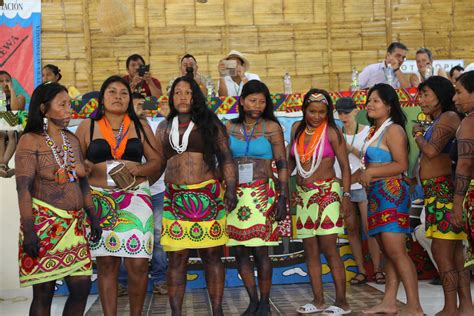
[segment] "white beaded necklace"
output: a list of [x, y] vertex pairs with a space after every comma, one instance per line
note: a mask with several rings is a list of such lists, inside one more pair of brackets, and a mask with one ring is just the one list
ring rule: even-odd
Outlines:
[[361, 158], [360, 169], [362, 170], [366, 170], [365, 157], [366, 152], [369, 147], [374, 141], [378, 139], [383, 132], [391, 125], [393, 124], [393, 122], [390, 117], [383, 122], [383, 123], [380, 127], [371, 138], [370, 136], [370, 132], [369, 134], [365, 140], [360, 152], [360, 160]]
[[179, 144], [179, 136], [180, 138], [179, 129], [179, 121], [177, 116], [173, 118], [171, 129], [169, 136], [169, 141], [172, 148], [179, 154], [180, 154], [184, 153], [187, 149], [189, 138], [189, 136], [194, 126], [194, 122], [190, 121], [188, 126], [186, 130], [183, 135], [182, 142], [183, 143]]
[[[326, 125], [323, 130], [320, 138], [314, 149], [313, 154], [311, 161], [311, 166], [308, 171], [304, 170], [304, 169], [301, 163], [298, 151], [296, 147], [296, 141], [293, 147], [294, 151], [297, 170], [301, 177], [306, 179], [312, 176], [319, 166], [321, 162], [323, 157], [324, 147], [324, 143], [326, 135], [326, 131], [327, 125]], [[317, 158], [315, 157], [317, 152]], [[315, 149], [318, 148], [318, 150]]]

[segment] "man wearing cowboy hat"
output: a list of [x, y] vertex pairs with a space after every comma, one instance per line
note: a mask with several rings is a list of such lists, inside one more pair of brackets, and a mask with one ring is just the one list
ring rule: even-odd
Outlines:
[[[218, 82], [218, 92], [219, 96], [240, 96], [244, 84], [250, 80], [260, 80], [259, 76], [255, 74], [247, 72], [249, 68], [249, 62], [245, 56], [241, 53], [235, 50], [231, 50], [225, 58], [219, 62], [218, 69], [221, 76]], [[226, 69], [225, 60], [230, 61], [235, 61], [236, 65], [235, 70], [233, 75], [224, 75]]]

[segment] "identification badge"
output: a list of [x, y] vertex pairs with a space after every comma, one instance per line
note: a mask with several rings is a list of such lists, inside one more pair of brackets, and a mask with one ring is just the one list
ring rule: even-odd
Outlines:
[[107, 181], [107, 186], [111, 187], [115, 187], [116, 185], [116, 184], [112, 178], [109, 173], [114, 167], [120, 164], [120, 162], [115, 160], [108, 160], [106, 161]]
[[251, 163], [248, 163], [244, 164], [240, 164], [238, 165], [239, 179], [239, 184], [245, 183], [249, 183], [253, 181], [253, 164]]

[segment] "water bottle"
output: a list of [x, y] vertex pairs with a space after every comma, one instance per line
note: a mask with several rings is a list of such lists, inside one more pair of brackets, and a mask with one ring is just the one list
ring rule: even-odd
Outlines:
[[206, 78], [206, 83], [207, 95], [208, 99], [211, 99], [216, 96], [214, 88], [214, 84], [211, 78]]
[[358, 76], [358, 72], [356, 68], [354, 67], [352, 68], [352, 72], [351, 91], [353, 92], [359, 90], [360, 88]]
[[284, 94], [292, 94], [292, 88], [291, 77], [289, 73], [287, 72], [286, 72], [283, 78], [284, 92]]
[[433, 68], [431, 64], [427, 64], [425, 70], [424, 78], [425, 80], [432, 76], [433, 74]]
[[385, 75], [387, 82], [387, 84], [392, 85], [394, 80], [394, 71], [391, 64], [388, 64], [386, 69], [385, 67]]
[[7, 99], [6, 94], [4, 90], [4, 87], [0, 85], [0, 112], [4, 112], [7, 111]]

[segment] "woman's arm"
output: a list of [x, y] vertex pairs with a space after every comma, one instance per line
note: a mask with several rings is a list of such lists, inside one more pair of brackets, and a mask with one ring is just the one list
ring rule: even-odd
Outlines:
[[[93, 203], [89, 184], [87, 175], [83, 177], [79, 177], [79, 185], [82, 193], [83, 201], [83, 207], [86, 213], [90, 220], [91, 224], [91, 231], [90, 240], [93, 242], [98, 242], [102, 234], [102, 230], [100, 226], [100, 222], [97, 213], [97, 211]], [[82, 155], [80, 151], [77, 155], [80, 163], [86, 165]]]
[[35, 177], [37, 176], [36, 172], [38, 161], [38, 147], [34, 135], [27, 133], [22, 136], [17, 146], [15, 157], [15, 174], [18, 197], [20, 216], [21, 226], [24, 236], [23, 246], [26, 253], [32, 257], [37, 257], [39, 249], [39, 239], [34, 228], [34, 217], [32, 209], [32, 201]]
[[219, 164], [226, 186], [225, 198], [225, 202], [226, 208], [228, 212], [232, 211], [235, 207], [236, 203], [236, 186], [237, 180], [236, 173], [236, 169], [235, 165], [229, 145], [228, 138], [225, 127], [219, 122], [217, 139], [215, 140], [217, 144], [218, 152], [216, 153]]
[[[343, 189], [342, 191], [345, 193], [350, 193], [351, 181], [351, 172], [349, 164], [348, 155], [345, 141], [342, 140], [342, 135], [338, 135], [338, 130], [328, 126], [328, 133], [329, 141], [335, 153], [337, 159], [339, 163], [341, 169]], [[342, 212], [345, 218], [350, 215], [350, 196], [343, 193], [342, 200]]]
[[146, 163], [138, 165], [134, 164], [126, 163], [127, 167], [134, 176], [148, 177], [155, 176], [160, 171], [163, 158], [163, 154], [160, 147], [158, 145], [155, 137], [151, 128], [146, 120], [140, 120], [143, 127], [144, 134], [141, 140], [144, 150], [144, 155], [146, 159]]
[[473, 179], [474, 161], [474, 119], [467, 117], [462, 122], [457, 136], [458, 150], [458, 159], [455, 174], [455, 193], [453, 207], [454, 216], [450, 218], [454, 225], [459, 226], [463, 225], [463, 202], [471, 180]]
[[291, 153], [291, 149], [293, 148], [294, 142], [294, 136], [296, 132], [297, 127], [301, 124], [301, 121], [297, 121], [292, 124], [290, 136], [290, 142], [289, 147], [287, 152], [288, 170], [288, 174], [291, 176], [296, 166], [296, 163], [295, 158]]
[[23, 110], [25, 106], [25, 97], [21, 95], [16, 95], [15, 90], [14, 92], [12, 81], [10, 81], [7, 83], [10, 93], [11, 110], [14, 111], [16, 111]]
[[273, 159], [275, 162], [277, 168], [279, 185], [280, 194], [277, 206], [277, 212], [275, 218], [278, 221], [283, 220], [286, 214], [286, 201], [288, 190], [288, 181], [289, 177], [288, 172], [288, 162], [286, 158], [286, 152], [283, 131], [280, 125], [275, 122], [271, 121], [267, 121], [268, 136], [270, 140], [272, 147]]
[[364, 186], [368, 186], [370, 182], [373, 178], [382, 178], [400, 175], [408, 169], [408, 146], [406, 133], [400, 125], [396, 124], [392, 124], [385, 133], [385, 139], [392, 158], [392, 162], [386, 164], [375, 166], [371, 166], [366, 170], [361, 172], [361, 182]]
[[448, 142], [455, 136], [456, 129], [457, 129], [460, 123], [459, 116], [455, 113], [450, 111], [442, 114], [437, 124], [433, 127], [433, 131], [431, 139], [427, 141], [420, 132], [421, 127], [417, 126], [418, 125], [413, 126], [413, 132], [416, 144], [419, 148], [420, 152], [425, 156], [429, 158], [433, 158], [439, 155]]

